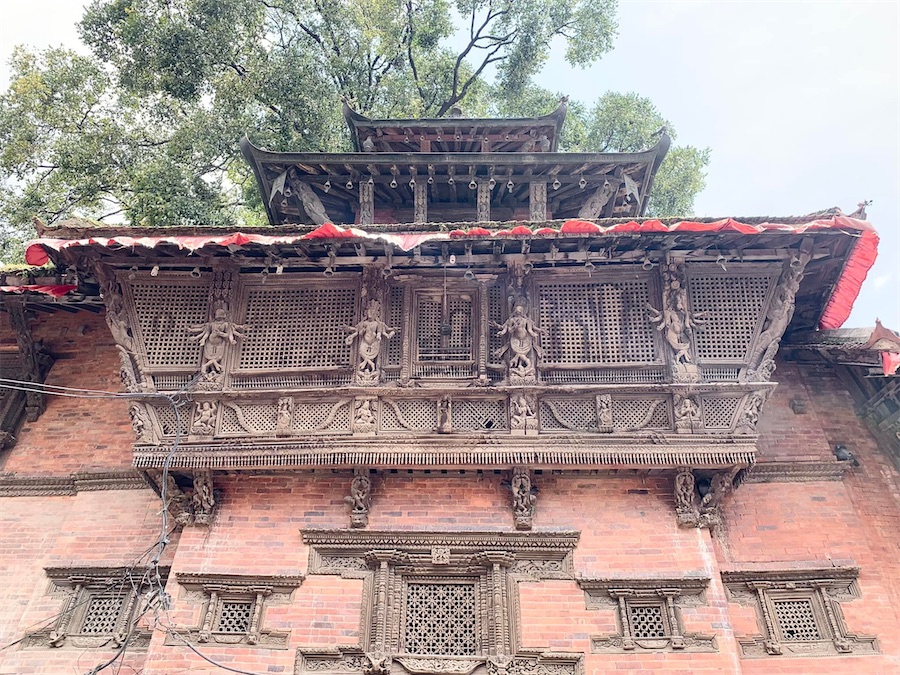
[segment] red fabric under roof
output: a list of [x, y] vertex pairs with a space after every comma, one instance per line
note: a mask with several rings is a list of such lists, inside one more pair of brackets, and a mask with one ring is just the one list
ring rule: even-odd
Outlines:
[[848, 317], [863, 282], [877, 255], [878, 235], [868, 222], [840, 216], [800, 224], [764, 223], [757, 225], [745, 224], [729, 218], [712, 222], [683, 221], [670, 225], [654, 220], [620, 223], [605, 227], [591, 221], [569, 220], [558, 229], [545, 227], [534, 230], [522, 225], [509, 230], [491, 231], [481, 227], [449, 232], [391, 233], [369, 232], [356, 228], [344, 228], [327, 223], [304, 235], [271, 235], [236, 233], [224, 235], [133, 237], [128, 236], [96, 237], [81, 239], [63, 239], [43, 238], [30, 242], [26, 250], [26, 261], [32, 265], [44, 265], [50, 260], [49, 252], [74, 247], [100, 246], [111, 250], [144, 248], [149, 250], [161, 245], [174, 245], [190, 252], [209, 246], [220, 246], [234, 250], [248, 244], [268, 245], [291, 244], [313, 239], [363, 238], [385, 242], [407, 251], [426, 241], [453, 238], [551, 237], [571, 235], [591, 235], [602, 236], [629, 233], [703, 232], [733, 232], [750, 235], [773, 231], [801, 234], [808, 231], [834, 229], [849, 230], [858, 234], [858, 240], [848, 259], [820, 320], [819, 328], [831, 329], [840, 327]]

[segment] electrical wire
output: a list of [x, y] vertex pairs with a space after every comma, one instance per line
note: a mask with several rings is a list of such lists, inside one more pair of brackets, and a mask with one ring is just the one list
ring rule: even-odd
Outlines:
[[[147, 604], [141, 612], [129, 620], [129, 629], [121, 646], [111, 658], [88, 671], [84, 675], [96, 675], [121, 659], [117, 673], [121, 668], [127, 648], [139, 621], [149, 610], [152, 604], [158, 623], [160, 609], [168, 616], [169, 602], [160, 571], [160, 561], [173, 533], [177, 527], [169, 528], [168, 497], [169, 472], [180, 444], [182, 433], [181, 410], [188, 402], [184, 397], [199, 378], [198, 374], [177, 392], [169, 393], [147, 392], [138, 393], [109, 391], [69, 387], [4, 378], [0, 378], [0, 389], [10, 389], [59, 396], [88, 399], [142, 399], [153, 398], [166, 400], [171, 405], [175, 421], [175, 437], [162, 465], [160, 480], [161, 518], [161, 532], [156, 542], [139, 557], [138, 562], [156, 548], [149, 567], [139, 584], [135, 586], [130, 565], [125, 572], [125, 578], [109, 585], [105, 590], [127, 580], [131, 582], [133, 590], [136, 594], [146, 586], [156, 586], [158, 601]], [[218, 668], [241, 675], [258, 675], [262, 674], [231, 667], [216, 661], [202, 652], [170, 625], [164, 625], [165, 631], [205, 661]], [[90, 596], [82, 602], [67, 608], [53, 616], [27, 627], [25, 631], [39, 624], [47, 624], [90, 600]], [[29, 636], [27, 634], [21, 638], [0, 648], [0, 652], [21, 642]]]

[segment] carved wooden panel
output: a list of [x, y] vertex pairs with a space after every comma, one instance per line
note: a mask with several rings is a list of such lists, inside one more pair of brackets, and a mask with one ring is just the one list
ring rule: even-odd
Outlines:
[[699, 327], [696, 332], [695, 345], [698, 362], [743, 362], [747, 359], [751, 345], [759, 330], [774, 280], [773, 274], [754, 272], [736, 273], [714, 272], [688, 272], [692, 313], [698, 318]]
[[187, 277], [162, 281], [156, 281], [149, 277], [145, 279], [136, 279], [129, 282], [134, 308], [137, 318], [137, 331], [143, 344], [143, 350], [147, 363], [151, 368], [172, 369], [185, 368], [195, 370], [199, 367], [201, 346], [197, 341], [191, 339], [188, 328], [206, 322], [208, 318], [209, 289], [205, 283]]
[[241, 345], [237, 366], [237, 370], [252, 371], [278, 369], [292, 370], [349, 367], [351, 362], [351, 349], [346, 340], [347, 334], [345, 327], [355, 324], [358, 291], [356, 286], [330, 284], [329, 286], [267, 287], [260, 286], [249, 288], [246, 295], [246, 303], [240, 323], [247, 325], [246, 336]]
[[600, 281], [543, 282], [538, 284], [538, 298], [540, 325], [547, 332], [542, 341], [545, 366], [577, 364], [611, 365], [659, 363], [660, 359], [655, 332], [646, 309], [651, 299], [651, 286], [649, 278]]

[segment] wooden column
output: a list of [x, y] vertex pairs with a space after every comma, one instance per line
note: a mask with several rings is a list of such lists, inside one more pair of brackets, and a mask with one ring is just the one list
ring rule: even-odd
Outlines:
[[414, 223], [424, 223], [428, 221], [428, 184], [424, 181], [419, 181], [415, 183], [413, 190], [414, 196]]
[[539, 222], [547, 219], [547, 186], [546, 182], [529, 182], [529, 189], [530, 220], [533, 222]]
[[374, 184], [361, 180], [359, 184], [359, 202], [360, 206], [359, 213], [359, 225], [369, 225], [374, 223]]
[[489, 222], [491, 219], [490, 207], [491, 197], [491, 190], [488, 181], [483, 180], [478, 182], [477, 189], [477, 216], [476, 220], [479, 222]]

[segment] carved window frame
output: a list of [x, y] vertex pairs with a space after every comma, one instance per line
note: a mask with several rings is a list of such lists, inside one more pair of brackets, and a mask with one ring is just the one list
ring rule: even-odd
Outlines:
[[[480, 335], [487, 330], [487, 326], [483, 325], [481, 313], [481, 286], [474, 282], [467, 282], [457, 277], [443, 281], [421, 277], [421, 284], [409, 285], [405, 293], [410, 297], [408, 304], [411, 310], [408, 320], [409, 337], [408, 346], [412, 377], [419, 378], [449, 377], [455, 379], [477, 377], [480, 352]], [[438, 359], [430, 360], [421, 358], [420, 349], [419, 319], [424, 298], [442, 297], [446, 289], [448, 301], [464, 293], [472, 296], [469, 313], [469, 332], [468, 359]], [[469, 372], [464, 375], [449, 374], [443, 375], [431, 375], [427, 373], [427, 368], [446, 369], [462, 368], [468, 366]]]
[[[304, 542], [310, 546], [309, 574], [338, 574], [345, 578], [364, 579], [359, 645], [334, 648], [301, 647], [295, 672], [343, 672], [375, 668], [375, 657], [399, 664], [407, 674], [447, 674], [468, 675], [481, 668], [495, 675], [517, 662], [537, 673], [551, 675], [581, 675], [581, 655], [524, 649], [520, 645], [518, 582], [555, 578], [573, 579], [572, 554], [579, 535], [573, 532], [545, 533], [492, 532], [486, 533], [336, 531], [303, 531]], [[476, 599], [475, 654], [422, 654], [405, 652], [408, 585], [474, 583]]]
[[[288, 604], [291, 600], [293, 592], [302, 582], [303, 576], [259, 576], [217, 575], [178, 573], [176, 579], [181, 589], [180, 599], [202, 606], [199, 623], [194, 626], [180, 628], [180, 632], [196, 643], [213, 643], [224, 646], [253, 646], [272, 649], [287, 649], [290, 633], [270, 630], [264, 626], [266, 609], [270, 606]], [[246, 631], [242, 632], [222, 630], [220, 625], [224, 603], [250, 603], [250, 616]], [[165, 644], [178, 645], [178, 641], [167, 635]]]
[[[615, 635], [591, 636], [591, 653], [629, 653], [658, 651], [701, 653], [718, 651], [715, 636], [685, 631], [681, 609], [706, 604], [705, 593], [710, 578], [700, 577], [684, 577], [663, 579], [581, 579], [578, 583], [585, 593], [587, 609], [611, 609], [615, 611], [618, 631]], [[644, 607], [659, 608], [661, 621], [666, 634], [660, 637], [639, 637], [633, 610]]]
[[[650, 271], [606, 267], [586, 280], [582, 269], [543, 270], [531, 274], [529, 281], [531, 302], [530, 315], [539, 327], [544, 328], [541, 324], [541, 295], [543, 286], [555, 285], [598, 284], [637, 281], [646, 283], [649, 303], [657, 307], [661, 306], [661, 286], [658, 272], [654, 270]], [[541, 360], [540, 369], [543, 373], [564, 373], [572, 371], [597, 372], [605, 372], [658, 369], [661, 377], [668, 358], [658, 331], [653, 324], [649, 324], [647, 336], [652, 343], [656, 357], [653, 361], [645, 360], [625, 362], [588, 361], [584, 362], [550, 362], [546, 356]], [[545, 334], [541, 339], [541, 345], [550, 337]], [[647, 307], [640, 307], [642, 313], [647, 314]]]
[[[730, 601], [754, 607], [760, 632], [757, 636], [738, 637], [743, 658], [832, 656], [846, 654], [874, 654], [879, 652], [876, 637], [850, 633], [844, 621], [840, 603], [856, 599], [861, 596], [857, 581], [859, 570], [856, 566], [777, 571], [737, 571], [723, 572], [722, 576]], [[778, 602], [808, 602], [819, 639], [793, 640], [787, 639], [776, 609]]]
[[[45, 571], [50, 580], [49, 594], [63, 596], [63, 607], [54, 624], [28, 635], [23, 643], [24, 647], [44, 647], [78, 649], [121, 647], [127, 639], [128, 648], [139, 651], [147, 650], [152, 633], [144, 627], [131, 625], [138, 620], [137, 613], [141, 597], [151, 587], [147, 581], [150, 577], [147, 570], [124, 568], [75, 567], [71, 568], [46, 568]], [[84, 632], [85, 622], [89, 619], [94, 600], [112, 596], [121, 602], [114, 621], [114, 629], [109, 632]], [[159, 568], [161, 581], [164, 585], [169, 568]]]

